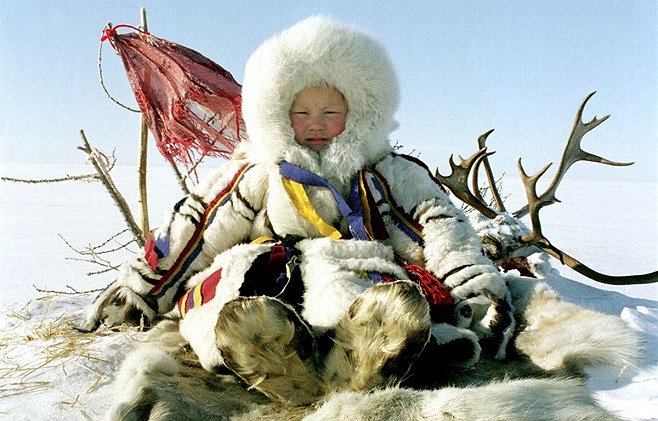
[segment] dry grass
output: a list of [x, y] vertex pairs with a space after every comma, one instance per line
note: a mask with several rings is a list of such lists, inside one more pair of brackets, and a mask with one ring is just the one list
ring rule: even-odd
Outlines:
[[[0, 313], [5, 313], [8, 329], [0, 329], [0, 399], [12, 396], [34, 393], [55, 387], [52, 380], [58, 376], [67, 376], [72, 368], [77, 370], [82, 369], [88, 371], [93, 379], [86, 389], [86, 393], [91, 393], [107, 381], [112, 370], [99, 371], [96, 367], [112, 364], [106, 358], [102, 350], [95, 346], [100, 339], [115, 332], [107, 329], [92, 333], [80, 333], [74, 328], [81, 321], [70, 315], [51, 315], [54, 296], [50, 295], [29, 302], [20, 310], [16, 311], [6, 308], [0, 308]], [[131, 340], [135, 339], [136, 329], [122, 329], [123, 335], [115, 335], [118, 341], [126, 336]], [[70, 396], [64, 404], [76, 405], [80, 396]], [[35, 306], [44, 307], [43, 311], [36, 314], [31, 314]]]

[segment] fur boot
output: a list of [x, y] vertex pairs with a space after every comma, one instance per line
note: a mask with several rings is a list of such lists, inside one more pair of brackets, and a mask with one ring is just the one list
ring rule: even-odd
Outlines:
[[316, 374], [317, 358], [317, 349], [312, 332], [291, 307], [274, 298], [261, 296], [259, 297], [240, 297], [228, 303], [220, 313], [215, 330], [217, 347], [222, 355], [226, 366], [251, 386], [274, 400], [291, 405], [303, 405], [315, 402], [325, 393]]
[[323, 378], [331, 390], [362, 390], [394, 384], [403, 379], [430, 338], [430, 324], [429, 307], [418, 287], [410, 281], [398, 281], [387, 284], [379, 284], [369, 289], [357, 298], [333, 330], [328, 332], [333, 344], [326, 358]]

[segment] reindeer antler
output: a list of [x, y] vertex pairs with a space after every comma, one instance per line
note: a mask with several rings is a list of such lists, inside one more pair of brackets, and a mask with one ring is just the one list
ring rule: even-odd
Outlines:
[[[581, 147], [580, 143], [584, 135], [599, 125], [611, 116], [607, 115], [599, 119], [595, 116], [589, 122], [585, 123], [582, 120], [583, 111], [588, 101], [596, 92], [595, 90], [585, 98], [578, 109], [571, 133], [562, 155], [558, 170], [546, 191], [537, 198], [543, 203], [546, 203], [540, 207], [560, 201], [555, 197], [556, 190], [567, 171], [573, 164], [579, 161], [585, 161], [596, 162], [613, 166], [628, 166], [633, 164], [633, 162], [626, 163], [611, 161], [585, 151]], [[513, 213], [513, 217], [520, 218], [528, 214], [529, 210], [528, 206], [525, 206]], [[540, 171], [539, 178], [541, 176], [551, 164]], [[519, 171], [523, 172], [520, 158], [519, 160]]]
[[[475, 209], [488, 218], [492, 219], [496, 217], [497, 213], [486, 204], [481, 195], [477, 186], [477, 177], [473, 176], [473, 193], [468, 189], [468, 179], [472, 171], [477, 176], [477, 168], [480, 162], [495, 152], [487, 152], [486, 148], [482, 148], [470, 157], [465, 159], [460, 156], [460, 162], [458, 166], [454, 161], [453, 155], [450, 156], [449, 163], [451, 168], [451, 172], [449, 176], [444, 176], [439, 173], [437, 168], [435, 172], [435, 177], [443, 184], [447, 187], [463, 202]], [[486, 137], [491, 131], [484, 135]]]
[[[531, 234], [522, 236], [519, 240], [522, 244], [536, 246], [586, 277], [605, 284], [618, 285], [644, 284], [658, 282], [658, 271], [637, 275], [617, 276], [604, 274], [590, 268], [571, 256], [555, 247], [542, 233], [539, 212], [544, 207], [560, 201], [555, 196], [557, 188], [569, 168], [578, 161], [589, 161], [615, 166], [626, 166], [634, 164], [611, 161], [585, 151], [580, 146], [583, 136], [606, 120], [610, 115], [599, 118], [595, 117], [585, 124], [582, 119], [584, 109], [588, 101], [597, 92], [592, 92], [584, 100], [578, 109], [574, 123], [557, 171], [548, 188], [541, 195], [537, 195], [537, 182], [545, 173], [552, 164], [547, 165], [534, 175], [529, 176], [524, 169], [520, 158], [518, 162], [519, 171], [525, 190], [528, 204], [512, 214], [517, 219], [529, 214], [532, 228]], [[447, 177], [441, 176], [437, 171], [436, 176], [443, 183], [461, 200], [474, 208], [492, 220], [498, 213], [486, 204], [481, 195], [477, 184], [478, 166], [484, 164], [493, 197], [499, 212], [505, 212], [486, 158], [494, 152], [486, 152], [485, 142], [491, 130], [478, 139], [480, 150], [458, 166], [454, 163], [451, 155], [450, 162], [452, 173]], [[472, 192], [468, 190], [468, 181], [469, 173], [472, 177]]]
[[[501, 212], [506, 212], [503, 201], [497, 188], [496, 187], [496, 182], [488, 160], [488, 156], [484, 156], [481, 161], [487, 178], [493, 200], [496, 206], [496, 211]], [[480, 190], [477, 184], [478, 176], [478, 167], [476, 166], [473, 171], [472, 186], [473, 191], [484, 204], [485, 202], [480, 192]], [[481, 149], [486, 147], [486, 141], [488, 137], [494, 130], [492, 129], [478, 137], [478, 147]]]

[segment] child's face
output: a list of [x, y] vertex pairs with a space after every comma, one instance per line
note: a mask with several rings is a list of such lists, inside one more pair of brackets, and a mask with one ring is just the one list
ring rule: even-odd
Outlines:
[[332, 142], [334, 138], [344, 131], [347, 108], [343, 95], [336, 88], [325, 86], [316, 86], [304, 89], [298, 93], [290, 109], [291, 124], [294, 131], [296, 143], [318, 152]]

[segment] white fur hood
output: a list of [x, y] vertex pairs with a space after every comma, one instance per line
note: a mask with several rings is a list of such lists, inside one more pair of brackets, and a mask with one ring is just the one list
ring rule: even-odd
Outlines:
[[[391, 150], [388, 134], [397, 127], [393, 115], [399, 103], [399, 89], [396, 75], [387, 53], [377, 40], [362, 32], [324, 17], [316, 16], [303, 21], [264, 42], [252, 55], [246, 65], [243, 90], [243, 113], [249, 139], [241, 148], [253, 162], [275, 162], [286, 160], [323, 176], [343, 188], [363, 165], [376, 163]], [[315, 152], [296, 143], [290, 122], [289, 111], [296, 94], [305, 88], [322, 84], [335, 87], [343, 94], [348, 106], [345, 131], [321, 152]]]

